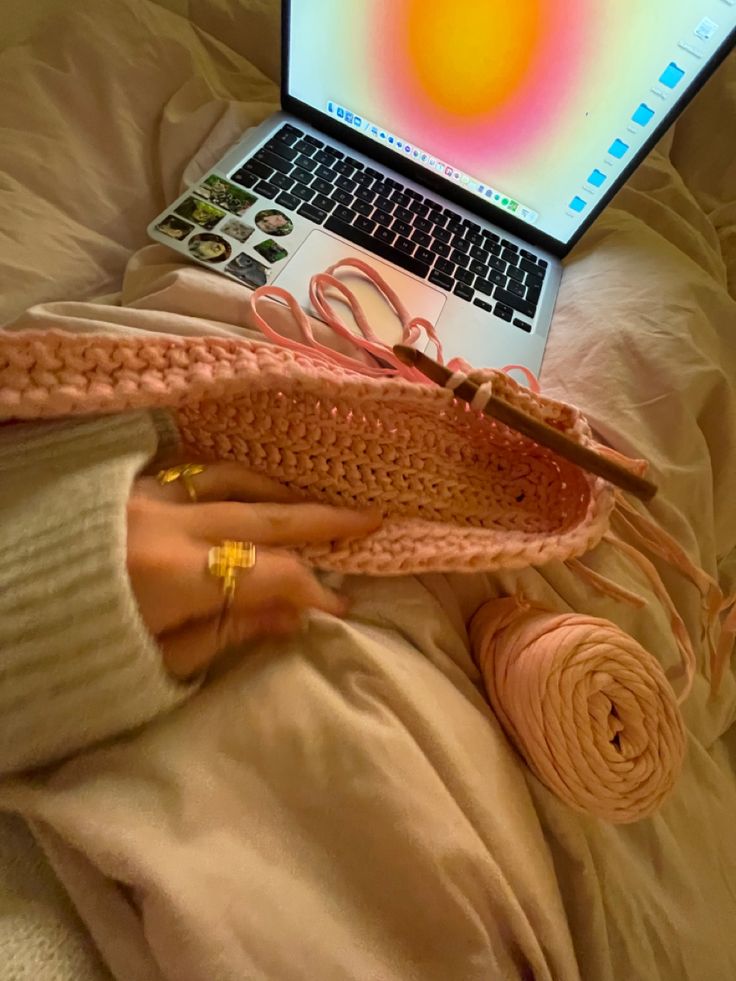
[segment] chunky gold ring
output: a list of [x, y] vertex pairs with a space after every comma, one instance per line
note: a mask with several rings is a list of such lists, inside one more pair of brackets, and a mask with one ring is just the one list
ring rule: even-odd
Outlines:
[[187, 463], [162, 470], [158, 473], [156, 478], [161, 486], [165, 486], [178, 480], [181, 480], [192, 503], [198, 503], [198, 498], [197, 493], [192, 480], [193, 477], [204, 472], [205, 466], [201, 464]]
[[234, 595], [238, 571], [253, 568], [256, 563], [256, 547], [253, 543], [230, 540], [225, 540], [221, 544], [210, 549], [208, 555], [208, 571], [214, 576], [222, 580], [225, 603], [225, 611], [229, 608]]

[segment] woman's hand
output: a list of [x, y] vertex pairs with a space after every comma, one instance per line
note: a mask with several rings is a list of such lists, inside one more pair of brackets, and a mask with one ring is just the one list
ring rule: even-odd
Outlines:
[[[204, 670], [223, 647], [262, 635], [291, 633], [299, 629], [304, 610], [319, 609], [339, 616], [346, 612], [346, 601], [320, 583], [304, 563], [284, 549], [299, 545], [365, 536], [382, 524], [379, 512], [363, 512], [306, 503], [278, 483], [257, 474], [236, 463], [218, 463], [192, 478], [199, 502], [191, 503], [180, 480], [163, 486], [152, 476], [136, 480], [128, 506], [128, 574], [145, 624], [161, 646], [167, 669], [180, 680]], [[250, 541], [257, 546], [257, 565], [239, 573], [232, 603], [223, 619], [224, 598], [222, 582], [209, 573], [207, 566], [209, 549], [227, 539]]]

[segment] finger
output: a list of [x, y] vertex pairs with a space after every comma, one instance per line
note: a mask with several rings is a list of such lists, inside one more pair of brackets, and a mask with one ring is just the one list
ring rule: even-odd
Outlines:
[[359, 511], [316, 504], [256, 504], [245, 506], [241, 504], [224, 502], [201, 505], [187, 509], [182, 519], [193, 536], [214, 544], [227, 539], [244, 540], [266, 545], [295, 545], [363, 537], [379, 528], [383, 518], [377, 509]]
[[159, 637], [158, 641], [162, 650], [164, 663], [168, 672], [179, 680], [188, 680], [207, 669], [217, 655], [226, 648], [242, 644], [260, 637], [273, 636], [284, 636], [298, 632], [302, 625], [301, 618], [292, 607], [276, 605], [245, 617], [227, 616], [222, 624], [219, 617], [193, 622]]
[[[303, 495], [266, 476], [253, 471], [244, 464], [233, 461], [223, 461], [205, 465], [205, 469], [200, 473], [188, 477], [199, 501], [227, 501], [292, 503], [304, 501]], [[148, 476], [137, 481], [137, 491], [149, 497], [173, 503], [191, 503], [185, 484], [180, 478], [162, 486], [156, 477]]]

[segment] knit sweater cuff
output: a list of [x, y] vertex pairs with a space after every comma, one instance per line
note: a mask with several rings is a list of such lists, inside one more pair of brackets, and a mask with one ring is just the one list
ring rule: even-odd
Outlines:
[[113, 417], [0, 427], [0, 732], [0, 773], [41, 765], [142, 724], [181, 701], [193, 689], [172, 680], [163, 667], [161, 653], [142, 622], [128, 577], [126, 505], [135, 476], [156, 460], [162, 448], [168, 456], [175, 441], [175, 429], [163, 414], [128, 413]]

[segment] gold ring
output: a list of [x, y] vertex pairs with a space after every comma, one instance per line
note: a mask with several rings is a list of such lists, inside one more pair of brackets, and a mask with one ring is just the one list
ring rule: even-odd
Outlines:
[[197, 464], [187, 463], [162, 470], [158, 473], [156, 478], [161, 486], [165, 486], [178, 480], [181, 480], [192, 503], [198, 503], [198, 498], [197, 493], [192, 480], [193, 477], [204, 472], [205, 466], [201, 464]]
[[222, 580], [225, 603], [225, 611], [229, 608], [234, 595], [238, 571], [253, 568], [256, 563], [256, 547], [253, 543], [230, 540], [225, 540], [220, 545], [210, 548], [208, 555], [208, 570], [210, 574]]

